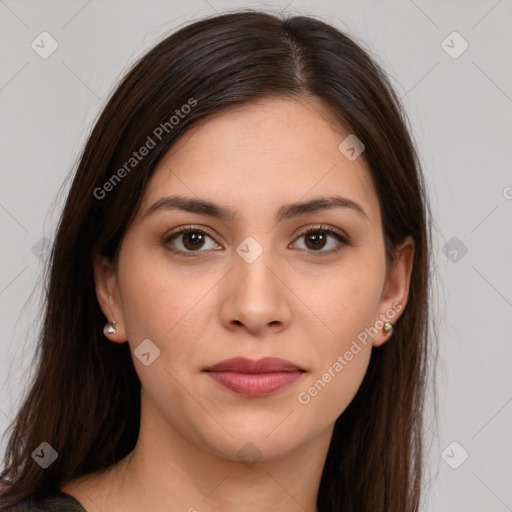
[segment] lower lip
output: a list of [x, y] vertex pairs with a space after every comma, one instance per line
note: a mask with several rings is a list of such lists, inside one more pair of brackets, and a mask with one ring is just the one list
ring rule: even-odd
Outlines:
[[227, 371], [208, 371], [208, 375], [216, 381], [228, 389], [240, 395], [252, 397], [265, 396], [270, 394], [289, 385], [301, 377], [303, 372], [299, 371], [288, 371], [265, 373], [252, 374]]

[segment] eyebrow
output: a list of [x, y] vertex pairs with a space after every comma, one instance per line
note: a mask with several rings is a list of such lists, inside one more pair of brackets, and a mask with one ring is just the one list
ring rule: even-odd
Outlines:
[[[158, 200], [150, 207], [146, 211], [143, 215], [144, 218], [158, 211], [170, 209], [176, 209], [192, 213], [209, 216], [215, 218], [225, 221], [231, 221], [235, 219], [237, 215], [237, 211], [231, 210], [229, 207], [217, 204], [207, 200], [177, 195], [172, 195]], [[303, 215], [336, 208], [343, 208], [348, 209], [369, 220], [368, 216], [361, 206], [353, 200], [339, 196], [328, 196], [315, 198], [307, 201], [286, 204], [279, 209], [276, 215], [277, 222], [279, 222]]]

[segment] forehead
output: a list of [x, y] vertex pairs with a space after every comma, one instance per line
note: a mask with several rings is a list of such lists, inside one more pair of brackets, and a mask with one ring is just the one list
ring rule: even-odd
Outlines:
[[271, 98], [228, 109], [203, 119], [188, 130], [164, 156], [148, 183], [141, 205], [142, 212], [163, 196], [177, 194], [204, 199], [228, 205], [242, 217], [268, 212], [273, 214], [282, 204], [327, 195], [341, 195], [358, 203], [363, 207], [371, 222], [381, 224], [378, 200], [364, 158], [348, 159], [337, 147], [350, 133], [343, 129], [323, 103], [315, 99], [293, 99]]

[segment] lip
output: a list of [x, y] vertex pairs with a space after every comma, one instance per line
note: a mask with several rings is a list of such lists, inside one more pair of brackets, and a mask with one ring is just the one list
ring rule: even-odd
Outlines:
[[291, 384], [301, 377], [305, 370], [287, 360], [269, 357], [255, 360], [238, 357], [222, 361], [204, 370], [215, 381], [226, 388], [240, 395], [250, 397], [267, 396]]
[[210, 367], [206, 368], [206, 371], [228, 371], [249, 374], [257, 374], [274, 372], [293, 371], [304, 371], [303, 369], [287, 360], [271, 357], [267, 357], [257, 360], [253, 360], [241, 357], [234, 358], [221, 361]]

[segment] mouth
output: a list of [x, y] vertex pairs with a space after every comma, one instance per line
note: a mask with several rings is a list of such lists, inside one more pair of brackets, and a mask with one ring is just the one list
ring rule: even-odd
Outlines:
[[204, 370], [209, 376], [219, 384], [237, 394], [248, 397], [260, 397], [269, 395], [291, 384], [300, 378], [307, 371], [284, 359], [266, 357], [256, 361], [239, 357], [220, 362]]

